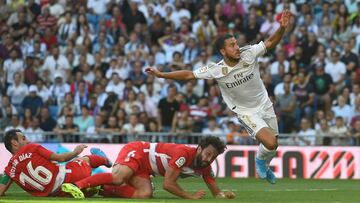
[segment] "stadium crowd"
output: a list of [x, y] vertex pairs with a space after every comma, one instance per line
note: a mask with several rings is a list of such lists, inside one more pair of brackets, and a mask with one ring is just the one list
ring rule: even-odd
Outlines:
[[[247, 0], [90, 0], [71, 1], [67, 0], [0, 0], [0, 92], [0, 132], [16, 128], [32, 134], [28, 139], [38, 142], [51, 141], [74, 142], [127, 142], [133, 139], [131, 135], [147, 132], [160, 132], [179, 133], [174, 142], [187, 143], [187, 133], [197, 132], [209, 135], [219, 135], [230, 144], [254, 144], [232, 113], [223, 102], [218, 88], [213, 80], [202, 80], [185, 82], [159, 79], [143, 73], [146, 67], [155, 66], [161, 70], [170, 71], [183, 69], [194, 70], [221, 59], [215, 48], [215, 39], [226, 33], [234, 34], [241, 46], [258, 42], [272, 34], [279, 26], [280, 13], [285, 9], [289, 9], [293, 15], [291, 24], [282, 43], [259, 60], [263, 81], [274, 104], [278, 116], [280, 133], [297, 133], [300, 137], [293, 140], [297, 145], [360, 145], [360, 66], [359, 62], [360, 44], [360, 0], [316, 0], [309, 2], [302, 0], [279, 0], [275, 1]], [[52, 136], [43, 136], [42, 132], [54, 132]]]

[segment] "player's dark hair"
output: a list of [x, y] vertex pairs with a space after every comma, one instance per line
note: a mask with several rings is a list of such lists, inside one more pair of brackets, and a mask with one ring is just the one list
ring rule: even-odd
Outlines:
[[217, 150], [218, 154], [221, 154], [225, 151], [226, 147], [226, 146], [224, 142], [220, 140], [220, 138], [213, 136], [208, 136], [206, 137], [200, 141], [199, 146], [200, 147], [203, 149], [211, 145]]
[[216, 42], [216, 47], [220, 54], [220, 49], [224, 48], [225, 44], [225, 40], [235, 37], [232, 35], [227, 33], [227, 34], [224, 35], [218, 38]]
[[10, 130], [5, 132], [4, 141], [5, 148], [11, 153], [12, 153], [12, 145], [11, 141], [14, 140], [18, 141], [17, 133], [22, 131], [18, 129], [12, 129]]

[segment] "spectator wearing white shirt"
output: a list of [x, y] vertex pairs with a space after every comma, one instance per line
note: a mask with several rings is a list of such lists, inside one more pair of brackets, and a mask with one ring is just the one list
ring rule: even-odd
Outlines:
[[336, 146], [347, 146], [352, 144], [352, 141], [350, 137], [349, 138], [350, 133], [348, 129], [345, 124], [344, 120], [342, 116], [337, 116], [335, 119], [335, 125], [330, 127], [330, 132], [329, 132], [332, 138], [332, 140], [331, 145]]
[[5, 72], [6, 82], [9, 84], [13, 84], [13, 82], [14, 74], [17, 72], [21, 74], [21, 75], [25, 68], [24, 67], [24, 63], [22, 59], [20, 58], [18, 58], [18, 54], [16, 50], [14, 48], [10, 53], [10, 58], [5, 60], [3, 66], [3, 68]]
[[17, 108], [20, 108], [20, 106], [23, 100], [28, 93], [28, 86], [21, 81], [21, 77], [20, 73], [15, 73], [13, 76], [14, 82], [7, 90], [7, 94], [11, 99], [12, 104]]
[[117, 95], [119, 99], [124, 99], [122, 98], [124, 87], [125, 89], [125, 85], [123, 81], [121, 81], [121, 80], [118, 73], [117, 72], [113, 72], [112, 75], [111, 80], [108, 84], [106, 88], [107, 90], [109, 86], [110, 88], [111, 86], [111, 90], [112, 88], [116, 94]]
[[42, 70], [45, 75], [45, 77], [48, 76], [52, 79], [55, 79], [54, 75], [56, 74], [54, 73], [59, 73], [66, 79], [68, 74], [69, 74], [70, 69], [70, 65], [67, 59], [64, 55], [60, 55], [59, 48], [60, 47], [55, 46], [53, 47], [52, 48], [51, 53], [52, 54], [47, 57], [46, 57]]
[[67, 83], [63, 82], [63, 76], [59, 73], [54, 74], [55, 82], [54, 84], [50, 86], [50, 91], [52, 100], [59, 106], [61, 106], [64, 101], [66, 92], [67, 93], [70, 92], [70, 87]]
[[107, 0], [88, 0], [87, 3], [87, 8], [92, 10], [95, 14], [101, 16], [105, 14], [107, 9], [107, 4], [111, 1]]
[[303, 118], [301, 121], [300, 127], [301, 127], [300, 131], [298, 133], [298, 137], [295, 138], [295, 142], [300, 146], [314, 146], [316, 143], [316, 132], [312, 127], [311, 129], [311, 124], [309, 120], [307, 118]]
[[65, 11], [62, 5], [57, 2], [57, 0], [50, 0], [49, 2], [49, 6], [50, 14], [55, 17], [58, 18], [62, 15]]
[[156, 118], [157, 116], [157, 106], [155, 102], [151, 99], [147, 97], [146, 96], [143, 92], [139, 92], [138, 97], [138, 99], [141, 105], [142, 105], [142, 109], [147, 113], [148, 117], [152, 118]]
[[137, 140], [137, 135], [145, 132], [145, 126], [141, 123], [139, 123], [138, 118], [136, 114], [131, 114], [129, 118], [129, 123], [124, 124], [124, 125], [122, 128], [121, 133], [123, 133], [127, 134], [127, 140], [128, 142]]
[[182, 18], [186, 18], [190, 20], [191, 19], [191, 15], [189, 11], [183, 8], [183, 1], [181, 0], [176, 0], [175, 3], [175, 8], [171, 14], [170, 19], [174, 22], [175, 28], [176, 29], [178, 29], [179, 28], [181, 24], [181, 20]]
[[25, 130], [25, 132], [24, 132], [27, 138], [30, 142], [34, 142], [38, 143], [40, 142], [44, 142], [45, 139], [44, 138], [43, 131], [39, 126], [40, 123], [39, 118], [35, 117], [33, 117], [31, 121], [30, 127]]
[[277, 53], [277, 58], [270, 66], [270, 71], [271, 75], [278, 75], [279, 73], [279, 66], [283, 66], [284, 68], [284, 72], [287, 73], [289, 72], [290, 65], [289, 61], [286, 60], [285, 52], [281, 51]]
[[64, 22], [59, 25], [58, 34], [58, 38], [59, 42], [65, 45], [66, 45], [66, 41], [73, 36], [76, 32], [76, 25], [73, 21], [71, 11], [70, 13], [69, 11], [65, 13], [65, 18]]
[[226, 136], [221, 128], [219, 128], [214, 117], [210, 117], [208, 121], [208, 127], [203, 129], [201, 133], [207, 136], [211, 136], [210, 135], [214, 136], [218, 136], [222, 141], [226, 142]]
[[7, 126], [4, 130], [6, 132], [13, 129], [17, 129], [22, 131], [23, 133], [25, 130], [25, 129], [21, 124], [19, 118], [19, 116], [15, 114], [16, 115], [12, 115], [11, 120], [11, 125]]
[[338, 51], [332, 51], [331, 54], [331, 61], [325, 65], [325, 72], [329, 74], [331, 76], [337, 91], [339, 92], [345, 85], [345, 80], [346, 66], [343, 62], [339, 61], [340, 57], [340, 55]]
[[178, 52], [182, 53], [185, 48], [185, 44], [181, 36], [175, 33], [174, 34], [165, 36], [157, 40], [162, 48], [165, 52], [166, 59], [166, 63], [171, 63], [173, 58], [173, 53], [177, 51]]
[[344, 97], [341, 95], [339, 95], [337, 101], [338, 105], [332, 107], [332, 111], [333, 111], [336, 117], [340, 117], [339, 116], [343, 118], [346, 125], [347, 123], [347, 126], [350, 122], [353, 114], [353, 109], [349, 106], [351, 105], [346, 104], [345, 101]]

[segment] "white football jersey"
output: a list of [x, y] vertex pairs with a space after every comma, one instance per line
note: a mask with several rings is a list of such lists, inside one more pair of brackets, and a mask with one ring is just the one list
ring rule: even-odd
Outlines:
[[257, 43], [259, 44], [245, 46], [240, 48], [241, 56], [240, 62], [233, 67], [228, 66], [222, 59], [218, 64], [212, 63], [198, 69], [193, 72], [196, 78], [201, 79], [215, 79], [217, 82], [221, 91], [224, 101], [231, 110], [238, 114], [249, 114], [257, 112], [265, 107], [273, 105], [268, 97], [267, 91], [260, 77], [259, 64], [258, 66], [257, 57], [261, 56], [266, 53], [266, 48], [264, 42]]

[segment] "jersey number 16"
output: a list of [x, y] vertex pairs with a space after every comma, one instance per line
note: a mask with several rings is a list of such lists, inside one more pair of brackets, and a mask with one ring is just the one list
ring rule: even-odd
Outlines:
[[32, 165], [31, 160], [27, 165], [28, 175], [29, 173], [30, 177], [26, 174], [22, 172], [21, 173], [19, 177], [20, 182], [25, 186], [25, 183], [27, 183], [37, 190], [42, 191], [46, 188], [43, 187], [50, 183], [51, 180], [53, 175], [52, 174], [49, 170], [42, 166], [38, 166], [34, 169]]

